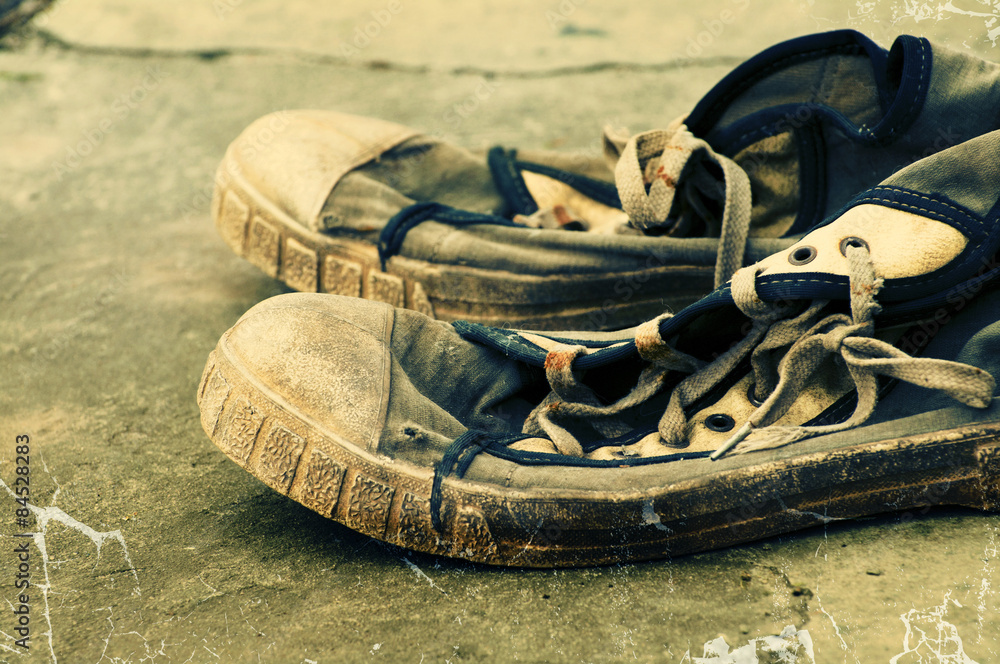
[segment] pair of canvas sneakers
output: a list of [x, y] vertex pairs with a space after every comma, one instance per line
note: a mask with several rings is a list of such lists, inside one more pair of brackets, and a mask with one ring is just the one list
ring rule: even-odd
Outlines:
[[603, 157], [494, 149], [479, 155], [395, 124], [322, 111], [282, 112], [256, 121], [232, 144], [218, 172], [213, 214], [221, 236], [237, 253], [300, 292], [274, 297], [253, 307], [223, 336], [207, 363], [198, 394], [204, 430], [226, 454], [275, 490], [366, 535], [411, 549], [498, 565], [563, 566], [649, 559], [715, 548], [845, 518], [945, 504], [1000, 509], [1000, 414], [994, 377], [1000, 374], [1000, 66], [905, 35], [887, 51], [855, 31], [838, 31], [795, 39], [765, 50], [726, 76], [682, 121], [628, 138], [605, 132]]

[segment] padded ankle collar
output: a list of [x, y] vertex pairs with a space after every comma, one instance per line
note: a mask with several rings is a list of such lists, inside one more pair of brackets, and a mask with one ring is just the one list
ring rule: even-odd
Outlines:
[[[857, 143], [873, 146], [888, 145], [907, 132], [924, 108], [930, 86], [933, 59], [931, 45], [926, 39], [903, 35], [898, 38], [888, 52], [860, 33], [852, 30], [841, 30], [797, 38], [767, 49], [738, 67], [715, 86], [699, 103], [688, 117], [686, 123], [692, 133], [709, 141], [718, 152], [732, 157], [746, 147], [771, 136], [793, 130], [800, 155], [799, 183], [802, 197], [796, 221], [786, 234], [796, 235], [807, 231], [825, 215], [827, 186], [825, 128], [835, 129]], [[837, 56], [863, 56], [868, 58], [881, 112], [880, 120], [872, 126], [858, 125], [836, 108], [810, 100], [812, 88], [804, 89], [802, 102], [774, 104], [724, 125], [720, 124], [726, 112], [743, 95], [768, 78], [795, 65]]]

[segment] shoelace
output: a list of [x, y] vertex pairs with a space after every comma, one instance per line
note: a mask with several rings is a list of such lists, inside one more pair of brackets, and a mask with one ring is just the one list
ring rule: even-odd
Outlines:
[[660, 391], [667, 373], [674, 371], [689, 373], [698, 372], [706, 363], [660, 343], [659, 326], [668, 313], [643, 324], [637, 331], [636, 344], [641, 356], [651, 363], [641, 373], [635, 388], [624, 397], [611, 404], [603, 405], [593, 391], [579, 380], [579, 376], [572, 368], [572, 360], [588, 350], [582, 346], [563, 346], [549, 352], [544, 365], [547, 379], [552, 390], [529, 415], [523, 426], [522, 433], [550, 439], [559, 453], [570, 456], [583, 456], [582, 446], [575, 437], [561, 422], [585, 422], [602, 435], [609, 438], [625, 435], [631, 428], [616, 417], [629, 408], [642, 404]]
[[444, 453], [441, 461], [435, 468], [429, 500], [429, 507], [432, 526], [437, 533], [444, 534], [444, 527], [442, 511], [444, 500], [444, 482], [449, 476], [462, 479], [477, 456], [483, 453], [524, 466], [550, 466], [557, 465], [587, 468], [606, 468], [614, 466], [638, 466], [657, 463], [707, 458], [707, 452], [681, 452], [659, 457], [641, 457], [622, 460], [608, 461], [546, 453], [531, 452], [512, 449], [510, 445], [531, 436], [523, 434], [502, 436], [475, 429], [469, 429], [454, 440]]
[[[817, 322], [793, 343], [777, 367], [778, 381], [771, 393], [737, 432], [711, 456], [715, 460], [737, 445], [756, 429], [767, 428], [767, 433], [743, 448], [743, 452], [787, 444], [803, 438], [846, 430], [863, 424], [873, 414], [877, 401], [877, 376], [882, 375], [943, 392], [963, 404], [978, 408], [989, 407], [996, 383], [989, 373], [979, 368], [953, 361], [931, 358], [914, 358], [884, 341], [873, 337], [875, 315], [881, 310], [875, 298], [884, 281], [876, 276], [867, 248], [847, 246], [846, 251], [849, 266], [852, 316], [837, 314], [827, 316]], [[831, 354], [839, 355], [844, 361], [855, 386], [857, 403], [853, 414], [841, 423], [817, 426], [772, 426], [790, 407], [821, 362]], [[756, 270], [747, 268], [733, 278], [733, 293], [737, 306], [752, 318], [765, 309], [755, 291]]]
[[[644, 402], [658, 392], [668, 371], [682, 371], [690, 374], [673, 388], [667, 407], [657, 426], [661, 442], [668, 447], [686, 447], [687, 407], [719, 385], [749, 354], [757, 385], [771, 392], [748, 420], [711, 458], [717, 459], [755, 432], [754, 439], [739, 447], [738, 453], [784, 445], [804, 438], [858, 427], [872, 415], [877, 401], [877, 376], [882, 375], [944, 392], [964, 404], [983, 409], [990, 404], [995, 385], [993, 377], [982, 369], [947, 360], [911, 357], [885, 341], [874, 338], [874, 316], [881, 310], [875, 298], [883, 282], [876, 276], [866, 247], [847, 247], [850, 274], [851, 316], [837, 313], [821, 316], [829, 301], [816, 300], [795, 316], [780, 304], [765, 302], [756, 295], [756, 277], [760, 269], [752, 266], [737, 271], [731, 283], [736, 306], [754, 322], [751, 330], [744, 338], [708, 365], [669, 347], [659, 335], [659, 318], [640, 327], [635, 341], [640, 355], [651, 364], [643, 370], [632, 392], [612, 404], [602, 405], [571, 367], [572, 360], [586, 349], [568, 346], [550, 351], [544, 367], [552, 392], [529, 414], [522, 433], [550, 438], [560, 453], [577, 457], [583, 452], [567, 426], [585, 423], [604, 435], [619, 435], [625, 424], [615, 417], [626, 409]], [[829, 355], [841, 356], [858, 393], [854, 413], [842, 423], [817, 426], [773, 426], [792, 405], [821, 363]], [[770, 359], [774, 350], [789, 347], [775, 369]]]
[[[443, 482], [450, 474], [462, 479], [477, 456], [483, 452], [521, 464], [607, 467], [610, 462], [584, 458], [582, 446], [565, 425], [571, 420], [586, 422], [603, 435], [616, 436], [630, 428], [616, 416], [629, 408], [643, 403], [659, 391], [668, 372], [679, 371], [690, 374], [676, 385], [657, 429], [662, 443], [669, 447], [684, 447], [687, 422], [685, 408], [712, 390], [749, 355], [756, 387], [770, 393], [738, 432], [712, 454], [697, 452], [621, 460], [620, 464], [635, 465], [685, 459], [718, 458], [739, 445], [737, 453], [782, 446], [807, 437], [849, 429], [863, 424], [873, 413], [878, 397], [877, 376], [881, 375], [942, 391], [964, 404], [983, 409], [990, 404], [995, 385], [994, 377], [981, 369], [953, 361], [912, 357], [874, 336], [874, 318], [881, 309], [875, 298], [883, 284], [875, 273], [866, 247], [846, 247], [850, 275], [851, 315], [837, 313], [821, 316], [829, 301], [815, 300], [796, 315], [780, 304], [764, 302], [755, 292], [759, 268], [752, 266], [737, 271], [732, 280], [733, 301], [754, 323], [748, 335], [708, 365], [671, 347], [660, 337], [659, 326], [665, 315], [639, 326], [635, 340], [640, 356], [649, 362], [630, 394], [605, 406], [572, 369], [573, 359], [588, 351], [582, 346], [566, 346], [550, 351], [544, 366], [552, 391], [529, 415], [520, 434], [500, 437], [472, 429], [455, 439], [435, 469], [430, 500], [431, 523], [437, 532], [442, 533]], [[855, 385], [857, 401], [853, 414], [841, 423], [817, 426], [773, 426], [788, 410], [826, 357], [840, 355]], [[537, 436], [550, 438], [560, 455], [514, 451], [508, 447], [516, 441]], [[775, 368], [770, 355], [787, 346], [787, 350]], [[753, 432], [755, 438], [740, 445]]]
[[[687, 169], [681, 190], [688, 207], [705, 223], [710, 234], [720, 234], [714, 281], [717, 287], [726, 282], [742, 265], [751, 219], [751, 191], [748, 176], [735, 162], [714, 152], [706, 141], [694, 137], [678, 119], [667, 129], [640, 133], [624, 141], [607, 128], [604, 135], [606, 152], [617, 155], [615, 177], [618, 196], [610, 184], [576, 174], [568, 174], [543, 165], [517, 161], [501, 148], [491, 148], [488, 161], [496, 186], [509, 204], [526, 216], [539, 211], [515, 171], [520, 168], [568, 182], [581, 193], [607, 206], [622, 208], [628, 216], [630, 225], [640, 230], [659, 229], [670, 235], [684, 236], [692, 222], [691, 214], [669, 218], [683, 170]], [[378, 250], [383, 272], [389, 258], [398, 253], [409, 231], [428, 220], [456, 226], [483, 224], [514, 226], [525, 225], [500, 216], [463, 211], [433, 202], [422, 202], [402, 209], [388, 221], [380, 234]], [[718, 201], [723, 209], [721, 222], [705, 207], [704, 199]], [[724, 175], [723, 183], [705, 169], [707, 164], [715, 164]], [[689, 162], [698, 167], [688, 169]]]
[[[711, 224], [714, 216], [705, 209], [701, 197], [720, 202], [724, 211], [718, 228], [719, 240], [715, 276], [715, 287], [722, 286], [742, 265], [751, 218], [752, 199], [749, 178], [740, 166], [730, 159], [716, 153], [707, 142], [694, 136], [680, 121], [674, 121], [667, 130], [655, 130], [635, 135], [624, 144], [615, 169], [615, 179], [622, 208], [628, 214], [630, 224], [644, 231], [654, 228], [665, 230], [669, 235], [685, 235], [684, 225], [691, 221], [683, 216], [670, 218], [682, 172], [687, 171], [682, 192], [689, 207], [696, 211], [702, 219]], [[715, 164], [722, 172], [725, 181], [721, 183], [706, 170], [706, 164]], [[617, 142], [606, 130], [605, 146]]]
[[377, 247], [381, 268], [385, 271], [388, 260], [399, 252], [407, 233], [421, 223], [430, 220], [455, 226], [462, 226], [480, 224], [487, 224], [505, 226], [519, 226], [514, 222], [503, 217], [460, 210], [435, 202], [424, 202], [413, 204], [401, 210], [387, 222], [380, 234]]

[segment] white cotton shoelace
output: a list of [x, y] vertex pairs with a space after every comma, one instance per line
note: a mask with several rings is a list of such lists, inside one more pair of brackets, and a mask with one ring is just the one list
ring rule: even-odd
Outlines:
[[[848, 246], [846, 250], [850, 274], [851, 316], [840, 314], [829, 315], [814, 323], [791, 346], [777, 366], [778, 382], [771, 393], [737, 432], [711, 456], [718, 458], [737, 445], [758, 428], [767, 431], [742, 447], [741, 452], [781, 446], [807, 437], [838, 432], [859, 426], [869, 419], [877, 403], [877, 376], [882, 375], [943, 392], [959, 402], [972, 407], [985, 408], [990, 404], [995, 386], [994, 377], [980, 368], [948, 360], [912, 357], [888, 343], [872, 336], [875, 330], [874, 317], [881, 310], [875, 298], [884, 281], [876, 276], [867, 248]], [[830, 355], [840, 355], [855, 386], [857, 402], [853, 415], [841, 423], [818, 426], [772, 426], [790, 407], [823, 360]], [[761, 309], [755, 289], [756, 270], [747, 268], [733, 278], [733, 296], [738, 307], [751, 318]]]
[[[650, 363], [641, 373], [631, 392], [612, 404], [604, 405], [571, 367], [572, 361], [586, 350], [581, 346], [565, 346], [551, 351], [546, 360], [546, 375], [553, 391], [529, 414], [522, 433], [550, 438], [560, 453], [582, 457], [583, 448], [566, 426], [572, 422], [588, 424], [601, 434], [610, 437], [626, 434], [629, 428], [617, 415], [648, 400], [660, 390], [667, 372], [678, 371], [690, 374], [673, 388], [667, 407], [657, 426], [662, 445], [675, 448], [686, 447], [687, 407], [719, 385], [749, 353], [757, 383], [771, 392], [743, 426], [710, 457], [715, 460], [737, 446], [737, 454], [782, 446], [807, 437], [836, 432], [860, 426], [872, 415], [877, 401], [877, 376], [882, 375], [941, 391], [964, 404], [982, 409], [990, 405], [995, 385], [993, 377], [982, 369], [953, 361], [912, 357], [884, 341], [874, 338], [874, 316], [881, 310], [875, 298], [882, 286], [882, 278], [877, 278], [866, 247], [847, 247], [850, 276], [851, 314], [821, 314], [829, 301], [817, 300], [793, 317], [779, 305], [763, 301], [756, 293], [757, 266], [739, 269], [731, 280], [734, 303], [753, 323], [750, 333], [709, 364], [673, 349], [660, 338], [659, 327], [664, 315], [640, 326], [635, 342], [641, 357]], [[821, 363], [832, 354], [842, 358], [855, 387], [858, 401], [853, 414], [841, 423], [817, 426], [775, 426], [814, 376]], [[772, 351], [788, 348], [775, 368], [770, 358]], [[752, 432], [753, 438], [740, 445]]]
[[[752, 199], [749, 178], [740, 166], [727, 157], [717, 154], [706, 141], [695, 137], [680, 121], [674, 121], [667, 130], [654, 130], [635, 135], [622, 145], [607, 129], [605, 133], [606, 151], [612, 146], [622, 146], [615, 169], [615, 180], [623, 210], [628, 214], [630, 224], [641, 230], [662, 229], [671, 235], [683, 235], [685, 219], [668, 219], [680, 186], [688, 203], [696, 209], [703, 207], [699, 196], [718, 200], [723, 207], [715, 274], [715, 287], [722, 285], [742, 266], [751, 218]], [[703, 168], [688, 171], [682, 184], [681, 175], [693, 158], [718, 165], [725, 179], [721, 184]]]

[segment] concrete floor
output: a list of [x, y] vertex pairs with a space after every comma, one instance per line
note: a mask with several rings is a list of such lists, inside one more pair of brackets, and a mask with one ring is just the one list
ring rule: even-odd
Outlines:
[[[604, 3], [564, 0], [472, 4], [434, 0], [353, 0], [337, 3], [264, 0], [63, 0], [28, 34], [7, 40], [0, 56], [0, 489], [15, 486], [15, 436], [29, 434], [33, 530], [30, 652], [15, 647], [14, 614], [0, 610], [0, 660], [15, 662], [343, 662], [370, 661], [735, 662], [788, 625], [809, 632], [817, 662], [1000, 662], [1000, 516], [942, 508], [835, 524], [787, 537], [659, 563], [556, 571], [497, 570], [410, 553], [370, 540], [277, 495], [222, 455], [201, 431], [194, 394], [207, 353], [240, 313], [284, 288], [229, 252], [213, 229], [208, 210], [214, 170], [228, 142], [249, 122], [268, 111], [306, 106], [382, 116], [474, 146], [498, 143], [531, 147], [593, 148], [607, 121], [639, 130], [660, 126], [687, 109], [732, 66], [773, 42], [819, 30], [856, 26], [887, 45], [899, 31], [918, 34], [998, 60], [990, 38], [998, 20], [986, 2], [936, 4], [907, 1], [705, 0], [695, 3]], [[16, 606], [15, 502], [0, 490], [0, 584], [4, 601]], [[488, 75], [498, 91], [457, 121], [455, 111]], [[699, 659], [719, 636], [740, 654]]]

